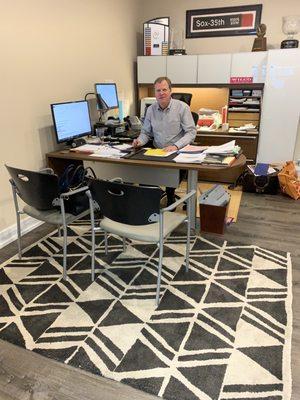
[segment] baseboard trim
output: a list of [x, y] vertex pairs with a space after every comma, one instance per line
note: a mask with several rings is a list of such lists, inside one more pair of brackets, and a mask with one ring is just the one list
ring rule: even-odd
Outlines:
[[[15, 224], [1, 231], [0, 232], [0, 250], [4, 247], [17, 239], [17, 224]], [[40, 221], [28, 216], [28, 217], [22, 219], [21, 222], [21, 229], [22, 235], [29, 232], [44, 223], [43, 221]]]

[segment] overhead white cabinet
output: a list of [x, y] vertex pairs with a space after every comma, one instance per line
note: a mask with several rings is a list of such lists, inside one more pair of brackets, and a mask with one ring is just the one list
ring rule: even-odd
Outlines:
[[167, 75], [170, 79], [173, 84], [192, 84], [197, 83], [197, 55], [187, 55], [183, 56], [167, 56]]
[[138, 83], [153, 83], [157, 77], [162, 76], [167, 76], [167, 56], [141, 56], [137, 58], [137, 71]]
[[267, 60], [267, 52], [246, 52], [244, 53], [236, 53], [232, 54], [231, 69], [231, 77], [240, 78], [253, 77], [253, 83], [265, 83]]
[[[202, 85], [230, 84], [230, 78], [244, 78], [251, 77], [253, 84], [264, 84], [263, 96], [261, 105], [261, 115], [259, 127], [259, 136], [257, 161], [269, 163], [286, 161], [294, 158], [295, 146], [299, 124], [300, 110], [299, 106], [300, 78], [300, 49], [278, 49], [265, 52], [253, 52], [229, 54], [219, 54], [184, 56], [148, 56], [138, 57], [138, 82], [141, 88], [140, 97], [147, 97], [142, 84], [152, 84], [158, 76], [169, 76], [174, 84], [181, 85], [188, 84], [196, 88]], [[239, 110], [239, 120], [245, 120], [245, 111]], [[249, 82], [245, 80], [240, 80], [239, 86]]]
[[231, 62], [231, 54], [210, 54], [208, 55], [198, 55], [198, 60], [197, 83], [200, 84], [220, 84], [224, 83], [228, 84], [230, 82]]

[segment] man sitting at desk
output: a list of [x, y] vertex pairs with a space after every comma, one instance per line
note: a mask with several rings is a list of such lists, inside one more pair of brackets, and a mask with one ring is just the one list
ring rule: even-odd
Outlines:
[[[165, 77], [158, 77], [154, 83], [155, 95], [157, 102], [148, 107], [142, 129], [138, 138], [133, 141], [133, 147], [139, 147], [145, 145], [149, 140], [153, 140], [153, 143], [156, 148], [161, 148], [167, 151], [175, 151], [193, 142], [196, 136], [196, 129], [189, 106], [184, 102], [171, 98], [171, 82], [169, 78]], [[172, 204], [175, 200], [175, 188], [166, 188], [167, 198], [168, 200], [167, 205]]]

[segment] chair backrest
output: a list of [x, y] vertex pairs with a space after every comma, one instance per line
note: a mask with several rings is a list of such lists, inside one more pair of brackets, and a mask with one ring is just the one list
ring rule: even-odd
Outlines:
[[192, 97], [192, 94], [190, 93], [185, 93], [173, 92], [171, 95], [172, 98], [179, 100], [184, 102], [190, 106]]
[[192, 115], [195, 125], [197, 126], [198, 120], [199, 120], [199, 116], [198, 113], [192, 111], [192, 113], [191, 111]]
[[52, 201], [59, 196], [59, 192], [58, 179], [57, 175], [42, 172], [30, 171], [12, 167], [5, 165], [17, 189], [17, 192], [21, 199], [27, 204], [39, 210], [48, 210], [53, 208]]
[[106, 217], [117, 222], [132, 225], [143, 225], [158, 221], [158, 216], [160, 208], [160, 202], [162, 191], [159, 187], [136, 186], [132, 184], [109, 181], [101, 180], [93, 180], [90, 187], [91, 193], [93, 198], [98, 204], [100, 208], [100, 212]]

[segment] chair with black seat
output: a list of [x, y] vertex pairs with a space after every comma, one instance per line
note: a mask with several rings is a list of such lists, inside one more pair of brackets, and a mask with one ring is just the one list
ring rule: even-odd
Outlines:
[[[12, 167], [5, 165], [11, 177], [10, 181], [12, 189], [17, 221], [18, 249], [18, 253], [20, 260], [22, 257], [21, 234], [21, 226], [20, 215], [25, 214], [38, 220], [57, 226], [59, 230], [63, 227], [63, 278], [67, 279], [67, 226], [76, 220], [90, 214], [92, 236], [91, 265], [92, 279], [94, 279], [94, 256], [93, 258], [95, 244], [94, 213], [94, 206], [90, 191], [87, 186], [60, 194], [58, 177], [51, 169], [47, 169], [37, 172]], [[85, 193], [89, 200], [89, 208], [75, 215], [65, 211], [65, 202], [73, 196], [80, 193]], [[25, 205], [20, 208], [18, 198], [22, 199]]]
[[176, 99], [184, 102], [190, 106], [192, 97], [193, 95], [190, 93], [184, 93], [176, 92], [172, 92], [171, 97], [174, 99]]
[[[100, 227], [105, 231], [105, 252], [108, 253], [107, 234], [111, 233], [122, 237], [125, 251], [125, 238], [145, 242], [156, 243], [159, 248], [159, 260], [157, 276], [156, 301], [157, 306], [159, 302], [161, 276], [162, 270], [163, 248], [164, 240], [172, 231], [185, 221], [187, 222], [186, 267], [188, 271], [189, 263], [190, 239], [190, 225], [191, 199], [195, 194], [194, 190], [189, 192], [185, 196], [168, 207], [160, 209], [160, 203], [162, 190], [158, 187], [140, 186], [124, 183], [101, 180], [94, 180], [91, 184], [90, 188], [93, 199], [98, 203], [101, 212], [104, 218], [100, 221]], [[184, 201], [188, 201], [188, 209], [187, 214], [183, 214], [171, 211]]]

